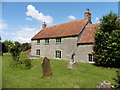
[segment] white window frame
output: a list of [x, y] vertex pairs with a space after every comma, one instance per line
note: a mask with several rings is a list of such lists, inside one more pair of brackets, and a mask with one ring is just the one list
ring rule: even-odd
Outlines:
[[88, 62], [90, 63], [94, 63], [93, 58], [93, 54], [89, 53], [88, 56]]
[[[57, 59], [61, 59], [62, 57], [62, 51], [60, 50], [55, 50], [55, 58]], [[58, 55], [57, 56], [57, 54], [58, 54]], [[60, 55], [59, 56], [59, 54], [60, 54]]]
[[56, 38], [56, 44], [60, 44], [61, 42], [61, 38]]
[[49, 45], [49, 39], [45, 39], [45, 45]]
[[[41, 44], [40, 43], [40, 40], [37, 40], [37, 45]], [[39, 41], [39, 42], [38, 43], [38, 41]]]
[[[36, 51], [36, 55], [39, 56], [40, 56], [40, 49], [37, 49]], [[39, 54], [38, 55], [38, 53], [39, 53]]]

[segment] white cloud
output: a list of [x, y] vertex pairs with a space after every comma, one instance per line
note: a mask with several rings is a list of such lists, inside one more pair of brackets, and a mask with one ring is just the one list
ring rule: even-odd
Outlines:
[[32, 21], [32, 18], [25, 18], [27, 19], [25, 20]]
[[[32, 38], [32, 36], [34, 36], [38, 31], [38, 29], [36, 28], [28, 28], [22, 27], [20, 31], [16, 31], [15, 33], [12, 33], [12, 35], [18, 36], [22, 37], [20, 36], [24, 37], [28, 37]], [[39, 28], [39, 30], [40, 30], [40, 29]]]
[[47, 15], [45, 15], [41, 12], [40, 12], [37, 10], [36, 9], [33, 5], [28, 5], [27, 8], [28, 11], [26, 13], [27, 16], [31, 16], [32, 18], [37, 20], [43, 23], [44, 22], [46, 22], [48, 24], [52, 24], [53, 20], [53, 18], [51, 16]]
[[26, 25], [22, 27], [20, 27], [19, 31], [17, 31], [13, 33], [10, 33], [14, 36], [16, 37], [11, 40], [22, 42], [20, 43], [26, 42], [30, 42], [32, 37], [36, 34], [38, 33], [38, 31], [42, 28], [38, 27], [34, 27], [32, 28]]
[[67, 17], [69, 18], [67, 19], [74, 20], [77, 18], [75, 16], [71, 15]]
[[99, 17], [94, 18], [96, 19], [97, 22], [99, 19]]
[[18, 38], [10, 39], [14, 41], [25, 42], [30, 42], [31, 40], [31, 38], [20, 37], [16, 37]]
[[34, 31], [35, 29], [36, 28], [25, 27], [21, 27], [22, 30], [27, 31]]
[[3, 20], [0, 20], [0, 30], [3, 29], [7, 29], [8, 28], [8, 24], [4, 23]]

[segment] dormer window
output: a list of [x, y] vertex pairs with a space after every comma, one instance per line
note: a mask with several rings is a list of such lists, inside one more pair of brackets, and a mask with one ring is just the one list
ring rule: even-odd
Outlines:
[[49, 45], [49, 39], [45, 39], [45, 45]]
[[56, 43], [58, 43], [56, 44], [61, 43], [61, 38], [56, 38]]
[[41, 44], [40, 43], [40, 40], [37, 40], [37, 45]]

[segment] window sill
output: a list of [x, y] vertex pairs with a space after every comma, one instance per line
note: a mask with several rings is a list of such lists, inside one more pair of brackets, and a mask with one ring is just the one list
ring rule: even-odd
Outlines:
[[48, 44], [43, 44], [46, 45], [50, 45]]
[[88, 61], [88, 63], [96, 63], [93, 61]]
[[62, 44], [60, 43], [55, 43], [58, 44]]
[[60, 60], [62, 59], [60, 58], [54, 58]]

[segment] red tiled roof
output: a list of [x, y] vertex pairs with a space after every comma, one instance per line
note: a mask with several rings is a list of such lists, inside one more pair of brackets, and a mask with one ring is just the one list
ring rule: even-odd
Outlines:
[[79, 34], [85, 25], [86, 25], [87, 21], [86, 21], [82, 19], [83, 20], [79, 20], [66, 23], [62, 24], [49, 27], [47, 27], [38, 32], [32, 39], [49, 38], [56, 37], [62, 37], [66, 36], [79, 35]]
[[98, 24], [93, 24], [86, 26], [86, 27], [85, 31], [82, 33], [81, 39], [80, 37], [79, 43], [93, 43], [94, 41], [94, 36], [96, 31], [94, 30], [100, 25]]
[[31, 49], [27, 50], [24, 52], [30, 53], [31, 51]]

